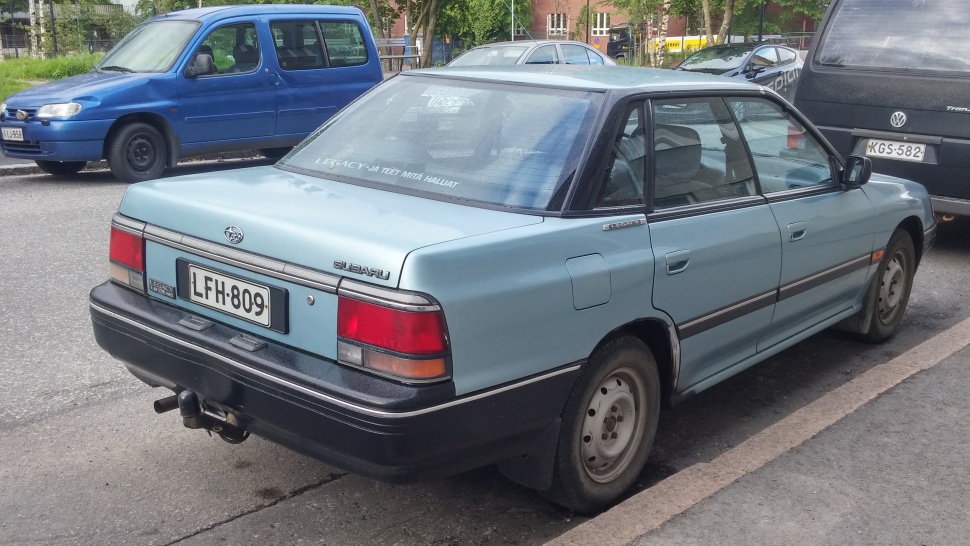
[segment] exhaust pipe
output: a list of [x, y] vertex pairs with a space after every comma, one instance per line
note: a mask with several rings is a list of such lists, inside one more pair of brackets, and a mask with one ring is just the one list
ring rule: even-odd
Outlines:
[[153, 405], [156, 413], [160, 414], [175, 410], [178, 406], [178, 395], [174, 395], [155, 401]]
[[[232, 444], [238, 444], [246, 440], [249, 436], [249, 432], [241, 428], [215, 418], [204, 413], [197, 395], [193, 391], [183, 390], [177, 396], [176, 404], [179, 409], [185, 427], [192, 429], [204, 429], [210, 432], [215, 432], [225, 441]], [[170, 399], [166, 398], [158, 402], [165, 402]]]
[[938, 222], [943, 223], [950, 222], [956, 219], [956, 215], [949, 213], [939, 213], [935, 215]]

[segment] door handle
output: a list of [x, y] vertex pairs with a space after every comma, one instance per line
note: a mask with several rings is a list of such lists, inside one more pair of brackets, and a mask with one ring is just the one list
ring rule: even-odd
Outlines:
[[796, 222], [788, 225], [789, 235], [789, 240], [792, 242], [800, 240], [805, 237], [807, 232], [807, 228], [805, 222]]
[[270, 83], [275, 86], [278, 86], [280, 83], [280, 79], [277, 73], [270, 73], [269, 76]]
[[688, 267], [690, 259], [690, 250], [677, 250], [679, 251], [670, 252], [665, 255], [667, 274], [672, 275], [683, 272]]

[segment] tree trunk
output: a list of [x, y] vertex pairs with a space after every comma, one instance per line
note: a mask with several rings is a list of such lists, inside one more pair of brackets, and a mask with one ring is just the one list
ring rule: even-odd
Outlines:
[[730, 28], [733, 15], [735, 0], [725, 0], [725, 4], [724, 17], [717, 38], [717, 43], [720, 44], [724, 43], [725, 39]]
[[379, 29], [378, 38], [390, 38], [388, 34], [383, 21], [380, 15], [380, 4], [379, 0], [370, 0], [369, 4], [373, 23]]
[[669, 19], [671, 0], [663, 0], [660, 22], [656, 63], [656, 67], [662, 68], [666, 51], [666, 41]]
[[44, 57], [41, 48], [43, 41], [42, 35], [43, 33], [43, 19], [40, 11], [40, 0], [29, 0], [28, 4], [29, 24], [30, 53], [32, 57], [39, 58]]
[[714, 45], [714, 38], [712, 32], [710, 5], [710, 0], [702, 0], [702, 12], [704, 31], [707, 38], [707, 45]]

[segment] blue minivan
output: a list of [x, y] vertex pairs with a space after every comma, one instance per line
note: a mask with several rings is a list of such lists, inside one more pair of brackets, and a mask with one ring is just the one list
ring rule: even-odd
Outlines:
[[282, 155], [344, 106], [383, 79], [380, 61], [366, 17], [356, 8], [315, 5], [246, 5], [215, 7], [177, 11], [149, 19], [126, 36], [88, 73], [52, 82], [11, 95], [0, 108], [0, 146], [6, 156], [34, 160], [41, 169], [53, 175], [74, 175], [88, 162], [106, 159], [114, 176], [132, 182], [157, 178], [166, 167], [174, 166], [181, 157], [225, 151], [258, 149], [270, 157]]

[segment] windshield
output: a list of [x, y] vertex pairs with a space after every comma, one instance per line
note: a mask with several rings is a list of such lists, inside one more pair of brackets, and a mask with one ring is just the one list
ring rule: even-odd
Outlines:
[[747, 47], [720, 47], [703, 49], [690, 56], [677, 66], [681, 69], [691, 71], [719, 74], [739, 68], [752, 49]]
[[451, 62], [449, 66], [463, 66], [514, 65], [526, 50], [526, 46], [510, 46], [506, 47], [493, 47], [473, 49], [460, 56]]
[[970, 24], [970, 3], [964, 0], [845, 0], [833, 15], [827, 28], [816, 61], [820, 64], [830, 66], [914, 70], [970, 72], [970, 42], [965, 38]]
[[603, 95], [597, 93], [445, 79], [438, 77], [399, 77], [389, 80], [332, 119], [278, 165], [305, 173], [405, 193], [426, 195], [447, 200], [482, 203], [520, 209], [549, 210], [560, 209], [585, 139]]
[[94, 68], [99, 71], [142, 72], [163, 72], [169, 70], [197, 29], [200, 23], [193, 21], [161, 20], [146, 23], [135, 28], [107, 53]]

